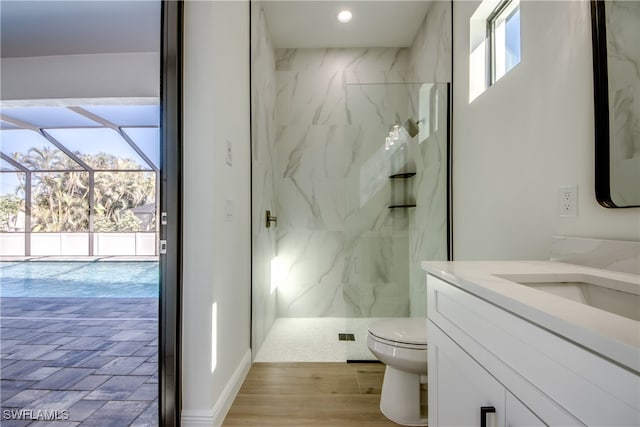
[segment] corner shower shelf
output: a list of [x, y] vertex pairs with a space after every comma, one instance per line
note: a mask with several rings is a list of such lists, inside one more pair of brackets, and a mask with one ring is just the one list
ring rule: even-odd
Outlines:
[[[389, 176], [389, 179], [394, 180], [399, 179], [403, 179], [405, 180], [414, 177], [416, 174], [416, 172], [404, 172], [402, 173], [397, 173]], [[417, 206], [415, 203], [401, 203], [399, 204], [393, 204], [389, 206], [389, 209], [412, 208]], [[406, 189], [406, 184], [402, 184], [403, 188], [405, 188], [404, 193], [405, 191], [405, 196], [403, 202], [408, 202], [407, 198]], [[394, 199], [394, 197], [391, 198]]]
[[405, 208], [409, 208], [416, 207], [416, 204], [406, 204], [402, 205], [393, 205], [389, 206], [389, 209]]
[[416, 172], [407, 172], [405, 173], [399, 173], [389, 176], [390, 179], [399, 179], [397, 178], [403, 179], [407, 179], [412, 177], [416, 175]]

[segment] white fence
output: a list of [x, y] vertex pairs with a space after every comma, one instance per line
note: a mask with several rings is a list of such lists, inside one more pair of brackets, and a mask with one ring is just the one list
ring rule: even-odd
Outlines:
[[[153, 232], [136, 232], [134, 233], [93, 233], [93, 255], [100, 256], [116, 255], [120, 256], [157, 255], [157, 234]], [[30, 233], [31, 256], [85, 256], [90, 255], [89, 243], [90, 233]], [[0, 256], [22, 256], [26, 255], [25, 233], [0, 233]]]

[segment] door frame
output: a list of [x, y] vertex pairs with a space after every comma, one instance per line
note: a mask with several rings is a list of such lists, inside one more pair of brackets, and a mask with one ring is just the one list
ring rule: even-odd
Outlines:
[[161, 147], [160, 190], [160, 240], [166, 242], [166, 253], [160, 254], [159, 336], [159, 426], [168, 427], [180, 426], [181, 398], [181, 313], [182, 287], [182, 143], [182, 72], [183, 0], [162, 1], [161, 32], [161, 53], [160, 98], [161, 106], [160, 129]]

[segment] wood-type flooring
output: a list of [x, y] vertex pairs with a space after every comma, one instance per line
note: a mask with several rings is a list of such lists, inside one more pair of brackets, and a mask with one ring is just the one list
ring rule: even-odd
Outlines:
[[223, 424], [224, 427], [239, 426], [272, 427], [294, 426], [335, 427], [390, 427], [398, 425], [385, 418], [379, 408], [380, 395], [385, 365], [377, 363], [254, 363], [237, 396]]

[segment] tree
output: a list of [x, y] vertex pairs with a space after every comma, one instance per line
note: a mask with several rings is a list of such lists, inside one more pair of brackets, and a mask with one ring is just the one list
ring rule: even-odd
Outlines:
[[64, 232], [85, 231], [89, 230], [89, 208], [88, 199], [89, 191], [88, 172], [54, 172], [34, 173], [32, 181], [31, 232]]
[[23, 198], [10, 194], [4, 194], [0, 196], [0, 231], [7, 232], [16, 231], [17, 226], [16, 222], [20, 211], [24, 209], [24, 202]]
[[[14, 153], [13, 158], [33, 171], [31, 191], [32, 195], [31, 218], [32, 232], [56, 232], [89, 231], [89, 214], [90, 174], [59, 150], [53, 150], [48, 147], [30, 149], [25, 153]], [[121, 159], [111, 154], [105, 153], [87, 155], [75, 154], [83, 161], [97, 170], [94, 174], [94, 231], [140, 231], [139, 220], [130, 209], [147, 204], [155, 203], [155, 173], [146, 171], [134, 172], [139, 167], [135, 161], [127, 159]], [[23, 193], [26, 178], [21, 176], [20, 185], [15, 194]], [[100, 172], [101, 169], [114, 170], [119, 172]], [[7, 204], [7, 215], [11, 212]]]
[[94, 225], [96, 231], [140, 231], [140, 226], [138, 219], [130, 209], [155, 202], [155, 174], [148, 172], [96, 172], [95, 177], [94, 197], [95, 203], [95, 218]]

